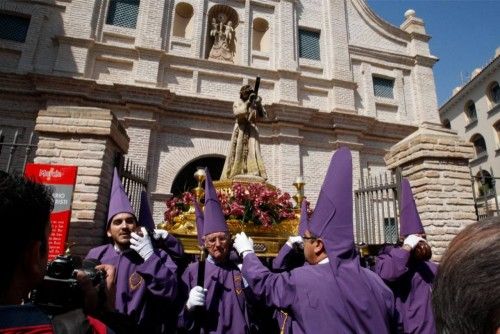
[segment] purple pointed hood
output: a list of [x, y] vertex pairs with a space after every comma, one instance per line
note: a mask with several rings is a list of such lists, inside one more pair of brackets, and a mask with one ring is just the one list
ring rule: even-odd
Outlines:
[[206, 175], [205, 182], [205, 199], [204, 220], [204, 224], [203, 235], [205, 236], [211, 233], [218, 232], [229, 232], [228, 228], [226, 224], [222, 208], [217, 196], [216, 190], [213, 184], [208, 168], [206, 168], [205, 171]]
[[143, 226], [147, 229], [151, 231], [153, 231], [155, 227], [154, 221], [151, 213], [148, 200], [146, 191], [142, 190], [144, 191], [141, 191], [141, 202], [139, 216], [138, 225]]
[[123, 213], [131, 213], [135, 218], [135, 214], [128, 197], [125, 191], [118, 175], [116, 167], [114, 169], [112, 187], [109, 205], [108, 211], [107, 224], [108, 227], [112, 219], [116, 214]]
[[197, 238], [199, 246], [203, 247], [204, 243], [203, 244], [203, 239], [204, 219], [204, 215], [202, 209], [201, 209], [197, 200], [195, 200], [194, 203], [195, 212], [196, 220]]
[[400, 224], [400, 236], [407, 236], [411, 234], [421, 234], [425, 233], [424, 229], [421, 222], [411, 188], [409, 181], [403, 177], [401, 188], [401, 201]]
[[355, 255], [354, 249], [353, 218], [352, 179], [352, 159], [350, 150], [345, 147], [341, 147], [335, 153], [332, 158], [320, 192], [314, 212], [309, 225], [309, 231], [314, 235], [322, 238], [324, 242], [330, 261], [332, 261], [336, 258], [343, 259], [352, 259]]
[[308, 224], [307, 206], [307, 202], [305, 198], [302, 200], [301, 207], [300, 216], [300, 220], [298, 228], [298, 235], [300, 236], [304, 236], [305, 231], [307, 230]]

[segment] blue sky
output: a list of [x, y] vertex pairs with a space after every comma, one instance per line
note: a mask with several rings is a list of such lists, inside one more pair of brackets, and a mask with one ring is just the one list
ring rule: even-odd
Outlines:
[[432, 36], [430, 43], [431, 53], [440, 59], [434, 66], [434, 72], [439, 106], [443, 105], [450, 97], [453, 88], [462, 85], [461, 73], [465, 83], [472, 72], [476, 67], [484, 67], [494, 56], [495, 49], [500, 46], [500, 0], [367, 0], [368, 4], [373, 11], [386, 21], [398, 27], [404, 20], [404, 12], [410, 8], [416, 10], [416, 15], [424, 20], [427, 33]]

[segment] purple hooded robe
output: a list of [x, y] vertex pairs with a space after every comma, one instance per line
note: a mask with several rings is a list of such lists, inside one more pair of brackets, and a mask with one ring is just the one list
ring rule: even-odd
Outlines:
[[340, 148], [333, 157], [319, 197], [318, 202], [309, 227], [310, 232], [323, 239], [330, 262], [299, 267], [289, 272], [273, 273], [263, 266], [253, 253], [247, 254], [244, 259], [242, 272], [254, 294], [269, 305], [286, 310], [291, 323], [287, 328], [293, 333], [389, 333], [393, 327], [394, 306], [392, 293], [374, 273], [361, 267], [355, 252], [352, 225], [352, 163], [350, 151], [345, 148]]
[[[117, 311], [127, 315], [137, 323], [141, 332], [148, 333], [165, 333], [169, 326], [173, 328], [174, 324], [166, 324], [164, 309], [158, 306], [173, 301], [177, 292], [177, 267], [167, 254], [161, 250], [155, 249], [152, 255], [146, 261], [134, 251], [130, 249], [121, 252], [116, 250], [113, 244], [107, 244], [90, 250], [85, 258], [97, 260], [104, 264], [112, 264], [116, 269], [116, 293], [115, 306]], [[135, 215], [115, 169], [112, 188], [112, 192], [108, 214], [108, 225], [116, 214], [125, 212]]]
[[[247, 298], [243, 281], [241, 273], [236, 264], [228, 254], [228, 259], [223, 263], [217, 263], [209, 256], [205, 262], [204, 288], [207, 289], [205, 305], [201, 314], [201, 319], [197, 319], [200, 323], [201, 333], [248, 333], [250, 327], [246, 302]], [[204, 236], [216, 232], [229, 232], [224, 217], [223, 212], [209, 173], [206, 168], [205, 191], [205, 209], [204, 214], [196, 203], [195, 206], [196, 222], [198, 233], [198, 243], [202, 245], [201, 232]], [[186, 303], [190, 290], [197, 285], [197, 280], [199, 261], [190, 264], [182, 276], [182, 285], [181, 290], [184, 295], [184, 304]], [[179, 325], [189, 331], [193, 328], [194, 320], [194, 310], [189, 311], [184, 307], [179, 318]]]
[[[293, 248], [286, 243], [285, 243], [280, 250], [277, 255], [272, 262], [272, 267], [273, 271], [281, 271], [294, 269], [300, 262], [300, 265], [304, 264], [303, 257], [299, 258]], [[305, 199], [302, 202], [301, 207], [300, 220], [298, 228], [298, 236], [304, 236], [304, 234], [307, 229], [308, 220], [307, 211], [307, 203]]]
[[[438, 267], [435, 263], [428, 261], [418, 261], [411, 259], [411, 253], [399, 247], [389, 246], [384, 247], [379, 254], [373, 270], [390, 286], [395, 296], [399, 327], [405, 333], [422, 333], [427, 334], [436, 333], [435, 324], [431, 305], [432, 285]], [[406, 236], [413, 234], [423, 234], [424, 230], [420, 219], [408, 179], [403, 179], [402, 186], [401, 235]]]
[[[184, 255], [184, 250], [181, 242], [170, 233], [169, 232], [166, 239], [162, 239], [153, 244], [157, 245], [167, 253], [173, 260], [177, 264], [176, 260], [181, 259]], [[139, 217], [139, 225], [145, 227], [151, 233], [154, 231], [155, 227], [154, 221], [150, 210], [149, 203], [147, 198], [147, 194], [145, 191], [141, 191], [141, 203]]]

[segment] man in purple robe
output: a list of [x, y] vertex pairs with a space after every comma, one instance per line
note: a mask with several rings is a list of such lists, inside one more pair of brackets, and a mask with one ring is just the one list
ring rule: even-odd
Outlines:
[[116, 267], [116, 291], [115, 306], [117, 311], [127, 315], [137, 326], [137, 331], [143, 333], [165, 333], [176, 325], [166, 323], [167, 316], [164, 308], [157, 306], [173, 301], [177, 292], [177, 267], [171, 259], [163, 250], [154, 249], [149, 235], [144, 227], [138, 230], [138, 224], [129, 200], [118, 177], [116, 169], [114, 170], [111, 198], [108, 211], [107, 236], [112, 239], [112, 244], [103, 245], [90, 250], [86, 259], [94, 259], [106, 264], [110, 264]]
[[405, 333], [436, 333], [431, 304], [432, 286], [437, 269], [437, 265], [429, 261], [432, 255], [430, 247], [425, 240], [425, 232], [420, 219], [408, 179], [403, 179], [401, 199], [400, 235], [404, 238], [403, 247], [386, 246], [381, 250], [374, 266], [374, 270], [391, 288], [395, 296], [399, 330]]
[[290, 333], [387, 333], [392, 331], [394, 310], [392, 293], [378, 276], [369, 270], [361, 267], [354, 247], [352, 207], [352, 162], [350, 150], [341, 147], [333, 156], [310, 223], [304, 235], [304, 256], [309, 264], [284, 273], [272, 273], [258, 260], [253, 250], [253, 244], [244, 233], [238, 234], [234, 242], [234, 247], [244, 257], [242, 272], [256, 297], [265, 301], [267, 305], [287, 310], [289, 320], [291, 320]]
[[178, 273], [181, 267], [184, 267], [184, 250], [181, 242], [166, 230], [162, 229], [155, 229], [154, 221], [151, 213], [146, 191], [142, 190], [141, 193], [141, 202], [139, 216], [139, 225], [145, 227], [148, 233], [152, 232], [153, 237], [157, 242], [153, 244], [164, 251], [169, 255], [178, 267]]
[[272, 262], [272, 270], [277, 272], [284, 271], [288, 271], [300, 266], [303, 265], [305, 260], [303, 250], [304, 246], [303, 237], [307, 227], [308, 218], [307, 213], [307, 203], [304, 198], [301, 205], [301, 209], [300, 220], [298, 228], [298, 235], [290, 236], [287, 241], [282, 247]]
[[[202, 219], [200, 210], [196, 207], [199, 243], [203, 243], [208, 252], [208, 256], [204, 263], [198, 262], [191, 263], [182, 276], [183, 286], [182, 290], [186, 296], [185, 307], [180, 316], [179, 325], [189, 331], [199, 329], [201, 333], [249, 333], [251, 324], [248, 315], [248, 307], [246, 299], [244, 282], [237, 264], [230, 255], [232, 247], [231, 239], [218, 198], [209, 173], [206, 168], [205, 193], [205, 208]], [[205, 266], [203, 286], [197, 285], [200, 264]]]

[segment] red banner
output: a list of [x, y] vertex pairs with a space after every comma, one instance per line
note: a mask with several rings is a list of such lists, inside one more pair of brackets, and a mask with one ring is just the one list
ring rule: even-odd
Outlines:
[[71, 206], [75, 183], [76, 183], [77, 170], [77, 166], [67, 166], [44, 164], [37, 164], [31, 163], [26, 165], [25, 171], [25, 175], [31, 179], [39, 183], [53, 187], [54, 209], [51, 214], [51, 232], [49, 238], [49, 260], [53, 260], [56, 256], [64, 253], [66, 246], [71, 215]]

